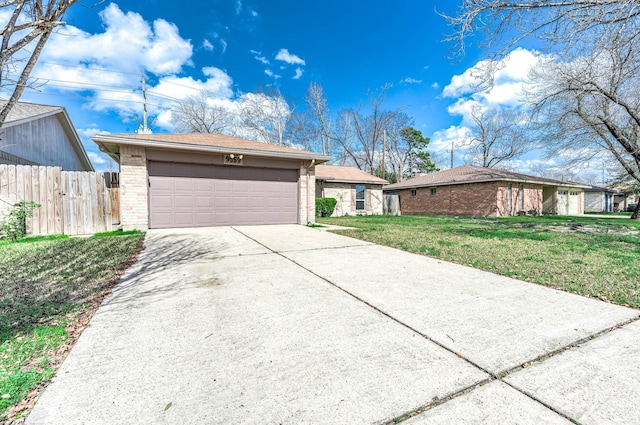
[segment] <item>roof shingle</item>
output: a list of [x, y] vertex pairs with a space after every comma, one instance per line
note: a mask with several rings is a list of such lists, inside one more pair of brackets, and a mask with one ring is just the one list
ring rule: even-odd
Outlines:
[[338, 182], [355, 183], [381, 184], [380, 185], [388, 184], [388, 181], [380, 178], [353, 167], [330, 165], [317, 165], [315, 168], [315, 172], [316, 180], [325, 180]]
[[385, 190], [389, 190], [419, 187], [482, 182], [489, 181], [504, 181], [525, 182], [552, 185], [587, 187], [586, 185], [534, 176], [504, 170], [466, 165], [449, 169], [412, 178], [408, 180], [390, 185], [384, 187]]

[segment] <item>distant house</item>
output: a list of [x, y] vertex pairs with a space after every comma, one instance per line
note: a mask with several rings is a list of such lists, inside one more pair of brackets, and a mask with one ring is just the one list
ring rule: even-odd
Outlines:
[[29, 165], [58, 166], [67, 171], [93, 171], [93, 167], [77, 133], [64, 107], [18, 102], [10, 112], [0, 130], [0, 164]]
[[614, 197], [618, 192], [617, 190], [601, 186], [595, 186], [595, 185], [584, 189], [585, 194], [584, 197], [584, 212], [605, 212], [609, 213], [614, 212]]
[[508, 171], [466, 165], [416, 177], [409, 180], [383, 187], [385, 194], [398, 194], [400, 199], [400, 210], [402, 214], [417, 215], [510, 216], [520, 213], [541, 213], [565, 215], [573, 215], [582, 214], [584, 210], [584, 189], [590, 186], [527, 175]]
[[353, 167], [329, 165], [317, 165], [315, 169], [316, 187], [316, 197], [336, 198], [337, 202], [333, 216], [353, 215], [358, 214], [370, 215], [383, 213], [383, 185], [388, 184], [386, 180], [377, 177]]

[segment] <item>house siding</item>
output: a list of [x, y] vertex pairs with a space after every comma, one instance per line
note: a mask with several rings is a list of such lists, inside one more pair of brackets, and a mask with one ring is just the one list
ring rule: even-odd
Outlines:
[[315, 223], [315, 166], [304, 160], [300, 168], [299, 189], [299, 224]]
[[496, 216], [498, 209], [498, 199], [497, 194], [501, 184], [497, 182], [475, 183], [455, 185], [435, 186], [436, 194], [431, 196], [431, 187], [415, 188], [416, 196], [411, 196], [411, 188], [400, 190], [400, 208], [402, 214], [415, 215], [456, 215], [479, 216]]
[[[497, 216], [512, 216], [516, 215], [521, 211], [528, 212], [534, 210], [540, 215], [543, 210], [543, 185], [511, 183], [500, 183], [497, 194]], [[520, 201], [520, 192], [522, 189], [522, 201]], [[511, 191], [511, 195], [509, 197], [509, 191]]]
[[144, 147], [126, 146], [121, 146], [120, 153], [120, 169], [121, 223], [124, 230], [147, 230], [149, 223], [148, 196], [148, 179], [146, 150]]
[[[337, 199], [337, 203], [332, 216], [335, 217], [347, 215], [363, 214], [370, 215], [379, 215], [383, 214], [383, 193], [381, 185], [373, 185], [349, 183], [342, 183], [322, 181], [318, 183], [319, 192], [321, 197]], [[361, 211], [356, 211], [355, 196], [355, 186], [365, 186], [365, 210]]]
[[[82, 171], [89, 170], [84, 167], [80, 154], [73, 146], [70, 136], [65, 132], [59, 118], [55, 115], [45, 117], [3, 128], [2, 141], [0, 148], [8, 154], [2, 162], [9, 164], [34, 164], [48, 166], [58, 166], [67, 171]], [[12, 160], [11, 156], [19, 157], [19, 160]]]

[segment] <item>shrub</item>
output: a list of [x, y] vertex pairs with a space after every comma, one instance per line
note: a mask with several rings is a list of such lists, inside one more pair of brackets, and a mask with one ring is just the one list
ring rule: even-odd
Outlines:
[[316, 198], [316, 217], [327, 217], [332, 215], [334, 211], [337, 201], [335, 198]]
[[34, 210], [40, 207], [40, 205], [32, 201], [22, 201], [17, 203], [10, 209], [8, 213], [0, 223], [0, 231], [8, 238], [12, 241], [16, 241], [24, 237], [27, 231], [26, 226], [26, 219], [32, 216]]

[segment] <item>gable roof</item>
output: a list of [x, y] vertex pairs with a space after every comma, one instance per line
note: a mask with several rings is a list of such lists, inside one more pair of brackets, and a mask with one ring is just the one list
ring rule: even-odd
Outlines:
[[592, 185], [587, 188], [585, 188], [585, 192], [603, 192], [612, 194], [619, 193], [619, 190], [613, 188], [602, 186], [596, 185]]
[[127, 145], [165, 149], [171, 149], [217, 153], [251, 154], [257, 156], [315, 160], [319, 162], [331, 161], [331, 157], [317, 153], [288, 147], [269, 144], [218, 134], [104, 134], [91, 137], [102, 151], [108, 154], [117, 161], [119, 161], [119, 146]]
[[[60, 106], [45, 105], [22, 102], [17, 102], [10, 111], [5, 120], [3, 127], [7, 127], [15, 125], [35, 119], [56, 114], [64, 111], [64, 108]], [[4, 106], [7, 102], [1, 102], [0, 105]]]
[[449, 169], [412, 178], [405, 181], [390, 185], [384, 187], [384, 190], [393, 190], [410, 188], [472, 183], [499, 181], [504, 181], [522, 183], [531, 183], [545, 185], [585, 188], [590, 186], [577, 183], [557, 180], [517, 173], [509, 171], [490, 168], [465, 165]]
[[365, 172], [354, 167], [330, 165], [317, 165], [315, 168], [315, 172], [316, 180], [350, 183], [358, 183], [377, 184], [381, 185], [388, 184], [388, 181]]
[[[2, 125], [2, 128], [8, 128], [50, 116], [57, 115], [62, 128], [71, 143], [72, 147], [76, 152], [83, 166], [86, 171], [94, 171], [94, 168], [71, 120], [65, 108], [61, 106], [46, 105], [23, 102], [17, 102], [11, 109]], [[6, 104], [6, 101], [0, 101], [0, 105]]]

